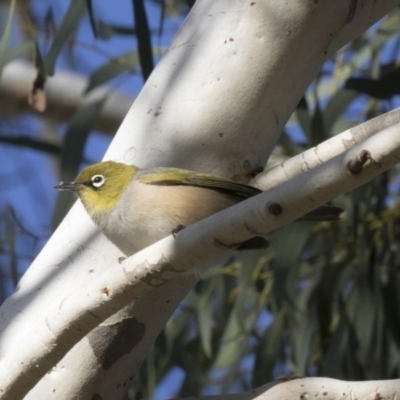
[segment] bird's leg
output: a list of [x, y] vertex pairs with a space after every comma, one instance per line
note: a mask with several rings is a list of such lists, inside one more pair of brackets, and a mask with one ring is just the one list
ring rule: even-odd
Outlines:
[[185, 226], [181, 224], [178, 225], [174, 228], [172, 229], [171, 233], [174, 237], [176, 239], [178, 233], [186, 227], [187, 226]]
[[217, 239], [214, 239], [214, 244], [215, 242], [216, 246], [221, 247], [225, 249], [236, 249], [241, 244], [236, 244], [228, 245]]
[[264, 237], [258, 236], [256, 236], [243, 242], [238, 243], [234, 243], [229, 245], [226, 244], [217, 239], [214, 239], [215, 244], [220, 247], [227, 248], [225, 249], [242, 250], [255, 250], [264, 249], [268, 247], [269, 246], [269, 242]]

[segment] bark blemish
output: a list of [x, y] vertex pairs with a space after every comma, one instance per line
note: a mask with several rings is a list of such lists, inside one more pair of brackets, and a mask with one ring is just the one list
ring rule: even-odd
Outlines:
[[87, 338], [95, 356], [105, 370], [110, 368], [115, 363], [123, 356], [131, 352], [142, 339], [145, 333], [145, 325], [139, 322], [134, 318], [126, 318], [111, 325], [99, 326], [87, 335]]
[[283, 213], [283, 209], [281, 205], [277, 203], [272, 203], [268, 208], [269, 212], [274, 216], [278, 216]]
[[359, 174], [362, 170], [368, 161], [372, 159], [370, 152], [366, 150], [362, 150], [358, 155], [348, 162], [347, 166], [349, 171], [353, 174]]
[[348, 13], [346, 17], [346, 24], [348, 24], [352, 22], [355, 16], [357, 8], [358, 2], [358, 0], [350, 0], [348, 11]]

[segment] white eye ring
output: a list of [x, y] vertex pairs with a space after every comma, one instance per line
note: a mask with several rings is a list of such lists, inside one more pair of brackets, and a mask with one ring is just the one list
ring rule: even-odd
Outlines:
[[101, 175], [97, 174], [99, 175], [94, 175], [91, 179], [92, 186], [98, 188], [104, 185], [105, 181], [106, 181], [103, 175]]

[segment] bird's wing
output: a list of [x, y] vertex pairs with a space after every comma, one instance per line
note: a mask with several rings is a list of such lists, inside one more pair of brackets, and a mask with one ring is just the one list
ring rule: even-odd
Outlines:
[[145, 184], [165, 186], [191, 186], [202, 187], [222, 191], [222, 192], [233, 193], [244, 198], [252, 197], [262, 192], [259, 189], [224, 178], [209, 174], [198, 173], [198, 172], [172, 168], [153, 168], [141, 173], [137, 177], [138, 181]]
[[[217, 190], [221, 192], [235, 194], [243, 198], [248, 198], [256, 195], [262, 192], [257, 188], [214, 175], [179, 169], [171, 168], [154, 168], [144, 171], [140, 171], [135, 178], [141, 183], [153, 185], [168, 186], [191, 186], [200, 187]], [[297, 220], [302, 221], [335, 221], [340, 219], [340, 214], [345, 210], [336, 206], [324, 205], [312, 211]]]

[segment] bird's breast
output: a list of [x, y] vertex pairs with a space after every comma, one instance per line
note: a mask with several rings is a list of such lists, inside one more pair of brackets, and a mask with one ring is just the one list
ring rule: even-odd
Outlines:
[[178, 225], [188, 226], [238, 202], [238, 198], [216, 190], [205, 188], [189, 186], [162, 186], [145, 184], [134, 181], [123, 195], [117, 207], [107, 215], [101, 227], [108, 238], [127, 255], [131, 255], [171, 234]]

